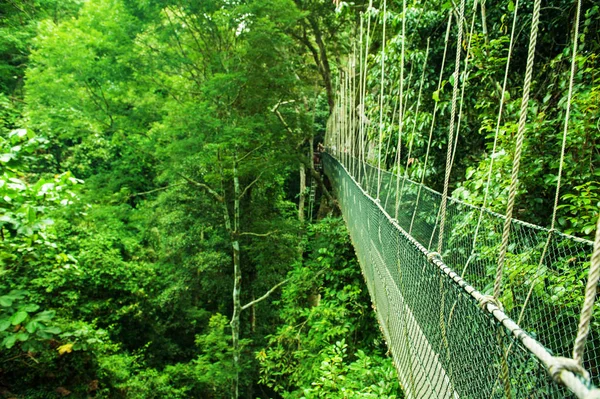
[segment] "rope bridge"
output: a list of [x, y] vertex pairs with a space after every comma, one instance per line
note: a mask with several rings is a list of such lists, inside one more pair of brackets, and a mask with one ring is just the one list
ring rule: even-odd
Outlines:
[[[541, 272], [533, 260], [540, 254], [549, 230], [516, 220], [512, 221], [515, 233], [510, 242], [511, 254], [509, 264], [518, 271], [521, 281], [511, 287], [515, 305], [504, 311], [480, 292], [493, 286], [496, 253], [500, 243], [504, 216], [486, 210], [481, 230], [486, 232], [474, 256], [469, 260], [473, 235], [479, 209], [451, 198], [448, 202], [448, 217], [445, 235], [448, 249], [440, 256], [426, 247], [436, 247], [435, 231], [439, 228], [439, 210], [442, 194], [407, 179], [401, 179], [402, 192], [395, 192], [396, 176], [355, 159], [353, 165], [356, 173], [352, 173], [333, 156], [323, 154], [324, 169], [336, 193], [363, 271], [376, 313], [399, 375], [400, 381], [408, 398], [543, 398], [589, 397], [595, 392], [590, 381], [561, 367], [559, 356], [568, 356], [569, 344], [575, 340], [576, 327], [561, 320], [562, 308], [543, 306], [536, 287], [520, 327], [512, 320], [522, 309], [521, 303]], [[554, 232], [543, 273], [558, 273], [554, 268], [568, 267], [571, 263], [589, 257], [591, 242]], [[600, 360], [598, 348], [592, 348], [585, 362], [594, 369]], [[377, 188], [376, 173], [381, 173], [380, 201], [374, 198]], [[555, 383], [548, 370], [559, 371], [562, 384]], [[464, 278], [455, 273], [469, 263], [469, 268], [463, 272]], [[398, 221], [390, 216], [395, 210], [399, 202]], [[539, 286], [540, 291], [552, 291], [552, 286]], [[422, 198], [416, 201], [419, 190]]]
[[[376, 313], [407, 398], [561, 398], [600, 399], [600, 335], [598, 329], [590, 329], [600, 274], [600, 219], [594, 242], [562, 234], [555, 229], [573, 91], [582, 0], [575, 0], [577, 6], [571, 52], [571, 67], [554, 204], [549, 230], [513, 218], [523, 144], [526, 131], [541, 4], [541, 0], [534, 0], [529, 41], [505, 216], [486, 209], [502, 122], [504, 101], [499, 101], [493, 148], [483, 192], [483, 206], [476, 207], [450, 197], [449, 182], [460, 134], [465, 86], [468, 80], [471, 39], [474, 34], [478, 0], [473, 1], [470, 31], [466, 35], [465, 0], [459, 0], [449, 15], [436, 94], [441, 90], [452, 23], [456, 18], [457, 39], [448, 130], [443, 193], [428, 188], [424, 181], [429, 159], [439, 101], [434, 104], [428, 138], [414, 126], [407, 142], [403, 142], [406, 106], [404, 74], [406, 26], [402, 17], [399, 91], [389, 127], [397, 116], [396, 144], [384, 118], [385, 101], [387, 0], [381, 0], [381, 11], [375, 10], [370, 0], [368, 10], [360, 19], [360, 31], [346, 65], [340, 68], [336, 105], [328, 121], [325, 144], [329, 152], [323, 155], [323, 165], [336, 193], [363, 271]], [[367, 95], [370, 44], [372, 40], [371, 17], [377, 17], [382, 27], [381, 47], [377, 62], [378, 88], [370, 87]], [[419, 183], [408, 177], [415, 135], [422, 135], [427, 145]], [[505, 98], [520, 1], [515, 1], [508, 54], [500, 99]], [[422, 72], [415, 108], [419, 114], [425, 76]], [[395, 158], [391, 167], [397, 174], [384, 170], [390, 149]], [[379, 112], [377, 124], [374, 115], [367, 117], [367, 100]], [[423, 69], [427, 66], [430, 48], [428, 38]], [[404, 0], [400, 16], [408, 10]], [[413, 63], [407, 81], [411, 80]]]

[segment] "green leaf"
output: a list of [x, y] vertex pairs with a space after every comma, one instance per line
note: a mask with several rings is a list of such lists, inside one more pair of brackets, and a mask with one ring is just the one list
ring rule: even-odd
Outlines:
[[36, 335], [43, 339], [50, 339], [52, 338], [52, 334], [48, 333], [43, 330], [37, 330]]
[[12, 348], [16, 342], [17, 337], [13, 334], [6, 337], [5, 338], [2, 343], [2, 346], [6, 347], [8, 349]]
[[21, 342], [28, 340], [30, 335], [28, 333], [24, 332], [19, 332], [21, 333], [16, 334], [16, 339]]
[[49, 321], [54, 317], [55, 313], [55, 311], [44, 311], [39, 313], [34, 316], [33, 320], [38, 321]]
[[439, 95], [439, 93], [440, 95], [439, 90], [437, 90], [433, 92], [432, 97], [435, 102], [439, 102], [440, 100]]
[[12, 305], [13, 301], [13, 299], [7, 296], [3, 296], [1, 297], [0, 298], [0, 306], [5, 307], [9, 307]]
[[33, 207], [29, 207], [27, 211], [27, 215], [29, 223], [34, 223], [36, 219], [36, 213]]
[[20, 324], [28, 317], [28, 313], [24, 311], [18, 311], [11, 317], [11, 321], [12, 325], [16, 325]]
[[37, 311], [40, 307], [39, 305], [33, 304], [27, 304], [20, 309], [29, 313]]
[[9, 296], [13, 299], [23, 299], [27, 294], [28, 296], [29, 292], [24, 290], [13, 290], [7, 295]]
[[9, 328], [11, 324], [9, 319], [4, 319], [0, 320], [0, 332], [4, 331], [8, 328]]
[[54, 326], [52, 327], [48, 327], [44, 329], [44, 332], [51, 334], [59, 334], [62, 330], [58, 327]]
[[30, 333], [34, 333], [41, 325], [41, 324], [35, 321], [31, 321], [25, 326], [26, 330]]

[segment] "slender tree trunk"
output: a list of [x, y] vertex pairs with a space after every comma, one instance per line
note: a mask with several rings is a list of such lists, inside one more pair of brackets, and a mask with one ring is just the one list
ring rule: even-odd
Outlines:
[[487, 18], [486, 13], [485, 0], [480, 3], [481, 10], [482, 26], [482, 30], [486, 44], [489, 44], [489, 38], [487, 24]]
[[299, 196], [298, 215], [299, 220], [303, 223], [305, 218], [304, 217], [305, 198], [306, 184], [306, 173], [304, 165], [300, 163], [300, 192]]
[[318, 23], [314, 18], [308, 17], [308, 21], [312, 29], [315, 36], [315, 41], [319, 49], [320, 60], [322, 65], [322, 71], [321, 71], [326, 91], [330, 113], [332, 112], [335, 105], [335, 96], [331, 79], [331, 71], [326, 47], [324, 42], [322, 33]]
[[234, 378], [233, 397], [235, 399], [239, 398], [239, 368], [240, 350], [239, 346], [240, 328], [241, 301], [240, 297], [241, 291], [242, 276], [240, 254], [240, 246], [238, 238], [239, 232], [240, 208], [240, 189], [237, 162], [234, 161], [233, 169], [234, 189], [234, 220], [232, 234], [232, 243], [234, 271], [233, 304], [233, 313], [230, 325], [232, 329], [232, 337], [233, 355], [235, 374]]

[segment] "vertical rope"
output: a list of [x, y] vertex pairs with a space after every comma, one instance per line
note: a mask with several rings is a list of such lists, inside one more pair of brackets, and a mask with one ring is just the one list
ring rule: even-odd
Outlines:
[[461, 93], [459, 103], [460, 105], [458, 113], [458, 120], [456, 130], [455, 139], [453, 145], [453, 149], [452, 156], [451, 165], [453, 165], [457, 150], [458, 139], [460, 135], [460, 129], [462, 120], [464, 100], [464, 97], [469, 70], [469, 63], [471, 52], [470, 53], [476, 17], [476, 13], [478, 2], [479, 1], [475, 0], [473, 4], [473, 13], [469, 33], [466, 51], [465, 53], [464, 70], [462, 74]]
[[381, 64], [381, 74], [380, 97], [379, 133], [378, 156], [378, 173], [377, 192], [376, 199], [379, 200], [380, 199], [381, 177], [381, 157], [383, 138], [383, 118], [384, 96], [385, 59], [386, 35], [387, 13], [386, 4], [387, 6], [387, 0], [383, 0], [383, 18], [382, 22], [383, 26], [382, 39]]
[[[360, 161], [359, 168], [364, 165], [365, 161], [364, 156], [364, 139], [363, 135], [364, 129], [364, 109], [363, 84], [363, 25], [363, 14], [361, 11], [360, 18], [360, 25], [359, 54], [359, 75], [360, 73], [359, 82], [359, 129], [359, 157]], [[364, 185], [365, 184], [361, 177], [359, 180], [359, 182]], [[363, 171], [359, 171], [359, 176], [361, 172]]]
[[352, 124], [351, 150], [352, 160], [351, 169], [354, 176], [358, 175], [357, 174], [355, 169], [357, 165], [356, 142], [356, 122], [357, 118], [356, 105], [356, 41], [353, 45], [352, 68], [352, 96], [351, 100], [352, 112]]
[[458, 97], [460, 66], [463, 35], [463, 28], [465, 1], [461, 0], [459, 9], [458, 32], [454, 76], [452, 99], [450, 126], [448, 137], [448, 142], [444, 186], [442, 197], [440, 223], [439, 235], [437, 247], [437, 251], [441, 256], [443, 245], [443, 240], [446, 218], [446, 212], [450, 174], [452, 166], [452, 159], [456, 113]]
[[[575, 340], [573, 351], [573, 359], [582, 365], [586, 341], [589, 334], [589, 327], [593, 314], [593, 310], [598, 282], [600, 275], [600, 217], [599, 217], [596, 228], [595, 240], [585, 293], [585, 298], [581, 313], [577, 336]], [[571, 101], [575, 75], [577, 44], [579, 33], [580, 18], [582, 1], [578, 0], [575, 27], [571, 65], [571, 70], [567, 105], [565, 118], [564, 135], [566, 137], [570, 112]], [[556, 207], [558, 203], [558, 190], [555, 201], [554, 219], [556, 216]], [[563, 140], [563, 155], [565, 145]], [[562, 171], [562, 157], [560, 166]]]
[[[405, 183], [408, 178], [408, 170], [412, 153], [413, 145], [416, 129], [417, 123], [417, 119], [419, 112], [421, 100], [423, 85], [424, 85], [425, 71], [427, 64], [429, 52], [430, 42], [430, 38], [427, 38], [427, 44], [425, 58], [422, 67], [422, 71], [417, 100], [415, 113], [414, 116], [414, 122], [409, 143], [409, 147], [408, 151], [406, 164], [403, 177], [402, 186], [399, 193], [401, 199], [397, 202], [401, 202], [404, 190]], [[411, 67], [411, 72], [409, 76], [412, 74], [412, 64]], [[398, 174], [401, 171], [397, 171]]]
[[519, 123], [517, 133], [514, 158], [506, 213], [506, 217], [503, 230], [502, 240], [495, 278], [493, 295], [496, 300], [500, 298], [504, 264], [509, 242], [510, 231], [518, 181], [519, 170], [527, 117], [527, 112], [531, 83], [533, 76], [533, 69], [538, 30], [541, 0], [535, 0], [534, 4], [527, 62], [521, 106]]
[[600, 273], [600, 216], [597, 223], [595, 239], [593, 253], [592, 253], [590, 270], [588, 276], [588, 281], [586, 287], [584, 304], [581, 313], [577, 336], [575, 340], [573, 351], [573, 359], [582, 364], [586, 341], [589, 334], [590, 323], [593, 315], [593, 310]]
[[483, 203], [479, 211], [479, 215], [473, 238], [472, 250], [470, 255], [460, 276], [463, 277], [469, 265], [475, 254], [475, 250], [479, 232], [483, 218], [483, 214], [486, 207], [489, 195], [489, 189], [493, 172], [494, 161], [497, 148], [499, 133], [503, 110], [504, 109], [505, 95], [507, 88], [508, 76], [514, 44], [515, 35], [519, 4], [519, 0], [515, 0], [511, 33], [503, 83], [498, 114], [496, 124], [492, 152], [490, 159], [490, 164], [487, 175], [486, 183], [484, 187], [484, 194]]
[[[404, 102], [403, 110], [399, 110], [398, 115], [405, 115], [408, 102], [409, 92], [407, 91], [406, 95], [403, 96]], [[398, 178], [400, 162], [401, 151], [395, 155], [397, 156], [394, 159], [394, 164], [396, 167], [396, 178]], [[406, 85], [410, 87], [411, 82], [412, 78], [413, 70], [415, 63], [411, 63], [411, 65], [408, 76], [406, 80]], [[395, 197], [398, 202], [401, 202], [403, 189], [404, 187], [405, 178], [403, 177], [402, 182], [403, 180], [402, 187], [399, 192], [395, 191], [401, 195], [399, 201], [397, 196]], [[387, 204], [390, 196], [393, 190], [388, 190], [386, 198], [386, 205], [385, 209], [387, 209]], [[390, 139], [387, 144], [391, 144], [391, 134]], [[394, 115], [395, 117], [396, 108], [394, 110]], [[400, 96], [398, 96], [397, 101], [398, 102]], [[410, 156], [410, 150], [409, 152], [409, 158]], [[398, 138], [401, 140], [401, 137]], [[400, 81], [399, 84], [400, 87]], [[391, 178], [390, 181], [391, 184]]]
[[406, 25], [406, 0], [403, 0], [402, 11], [402, 28], [401, 35], [402, 33], [401, 50], [400, 73], [399, 113], [398, 120], [399, 125], [398, 130], [398, 135], [396, 153], [397, 168], [396, 181], [396, 191], [394, 219], [398, 219], [398, 211], [399, 203], [398, 199], [399, 183], [399, 168], [401, 160], [400, 158], [401, 144], [401, 140], [404, 120], [403, 109], [404, 78], [405, 56], [405, 47]]
[[[428, 141], [422, 173], [414, 209], [409, 229], [409, 234], [411, 234], [420, 199], [422, 188], [424, 184], [425, 175], [429, 157], [433, 132], [435, 125], [436, 116], [438, 108], [438, 102], [435, 102], [429, 134]], [[440, 92], [447, 52], [449, 40], [449, 36], [452, 22], [452, 14], [450, 10], [449, 15], [445, 38], [445, 44], [442, 62], [438, 80], [437, 91]]]
[[363, 77], [362, 81], [363, 83], [361, 90], [362, 94], [362, 102], [361, 106], [362, 114], [361, 121], [362, 119], [362, 131], [361, 136], [363, 140], [362, 148], [363, 152], [363, 166], [365, 177], [365, 184], [368, 188], [369, 182], [369, 178], [366, 167], [367, 165], [367, 154], [365, 153], [368, 142], [366, 127], [366, 109], [365, 105], [366, 97], [367, 75], [368, 58], [370, 42], [370, 37], [371, 19], [368, 13], [372, 8], [373, 0], [369, 0], [369, 5], [367, 11], [367, 28], [365, 42], [365, 50], [363, 60], [362, 60], [364, 64], [362, 69]]
[[[573, 47], [571, 63], [570, 75], [564, 124], [559, 165], [559, 169], [557, 175], [557, 180], [550, 231], [548, 231], [547, 238], [540, 257], [537, 270], [540, 271], [555, 231], [556, 218], [560, 195], [563, 168], [566, 149], [566, 144], [570, 115], [570, 110], [572, 102], [572, 97], [576, 65], [577, 43], [579, 32], [579, 25], [581, 9], [581, 0], [578, 1], [575, 24], [575, 34], [573, 42]], [[532, 283], [522, 307], [517, 322], [519, 324], [523, 317], [526, 308], [530, 299], [537, 280], [540, 277], [537, 272], [532, 281]]]

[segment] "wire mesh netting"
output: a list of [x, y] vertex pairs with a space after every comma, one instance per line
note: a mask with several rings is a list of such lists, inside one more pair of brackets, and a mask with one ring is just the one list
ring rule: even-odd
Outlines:
[[[347, 163], [348, 170], [331, 156], [323, 154], [325, 170], [336, 192], [384, 334], [394, 359], [403, 388], [408, 398], [554, 398], [573, 397], [569, 391], [552, 380], [543, 364], [492, 316], [480, 308], [475, 298], [427, 258], [428, 250], [437, 247], [441, 194], [408, 179], [402, 179], [354, 159]], [[501, 299], [507, 314], [554, 355], [569, 356], [576, 333], [592, 243], [514, 220], [505, 271], [504, 293]], [[491, 292], [504, 220], [502, 215], [484, 210], [477, 229], [481, 209], [449, 198], [442, 260], [471, 286], [483, 293]], [[593, 327], [584, 364], [596, 379], [600, 360], [598, 330]], [[548, 248], [544, 261], [540, 262], [541, 253], [548, 240]], [[379, 200], [375, 199], [380, 181]]]

